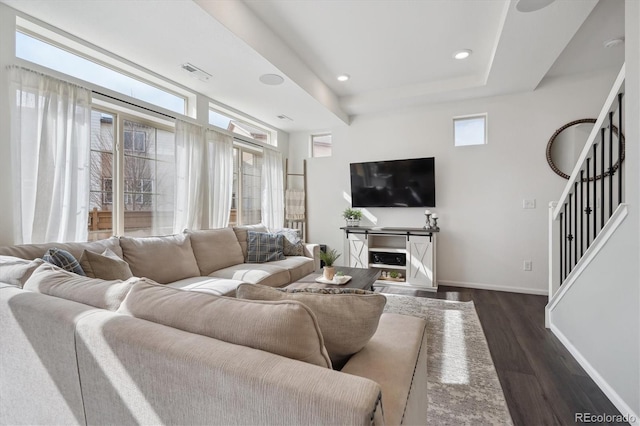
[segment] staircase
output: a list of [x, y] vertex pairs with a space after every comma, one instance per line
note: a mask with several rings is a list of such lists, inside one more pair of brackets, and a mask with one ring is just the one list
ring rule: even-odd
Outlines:
[[550, 203], [549, 210], [549, 300], [546, 323], [549, 328], [549, 314], [622, 222], [627, 213], [624, 194], [625, 186], [623, 169], [624, 165], [625, 149], [624, 125], [623, 121], [625, 69], [624, 64], [587, 140], [559, 201]]
[[[640, 86], [637, 71], [626, 80], [624, 64], [588, 138], [566, 186], [557, 202], [549, 203], [549, 301], [546, 307], [545, 324], [567, 349], [617, 408], [623, 417], [621, 421], [638, 426], [640, 409], [640, 319], [639, 315], [640, 245], [640, 219], [637, 208], [640, 203], [638, 147], [640, 111], [638, 97]], [[637, 70], [640, 66], [638, 59], [629, 63], [629, 69]], [[633, 7], [640, 21], [640, 7], [633, 3], [626, 3]], [[625, 133], [629, 139], [625, 150]], [[629, 91], [625, 94], [625, 80]]]

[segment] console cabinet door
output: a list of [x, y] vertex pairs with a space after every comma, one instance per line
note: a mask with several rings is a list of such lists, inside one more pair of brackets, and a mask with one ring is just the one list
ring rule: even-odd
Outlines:
[[407, 280], [412, 285], [428, 287], [433, 287], [437, 286], [434, 257], [435, 245], [436, 237], [420, 236], [411, 235], [407, 241]]
[[347, 237], [346, 245], [347, 245], [345, 252], [348, 253], [348, 266], [358, 268], [368, 268], [369, 266], [368, 242], [366, 235], [349, 233]]

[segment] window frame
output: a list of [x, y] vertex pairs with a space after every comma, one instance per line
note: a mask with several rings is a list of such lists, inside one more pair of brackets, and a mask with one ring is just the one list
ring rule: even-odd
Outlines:
[[[233, 145], [234, 153], [237, 149], [237, 156], [234, 156], [234, 178], [236, 174], [237, 169], [237, 190], [231, 200], [235, 199], [235, 215], [236, 219], [235, 226], [252, 225], [256, 223], [247, 224], [242, 222], [244, 206], [243, 181], [243, 169], [242, 156], [243, 152], [246, 152], [261, 158], [261, 161], [264, 161], [264, 150], [257, 146], [253, 146], [243, 142], [243, 141], [234, 137]], [[231, 220], [233, 213], [233, 200], [230, 214], [230, 218], [229, 222], [230, 226], [234, 224]], [[262, 206], [260, 206], [260, 222], [262, 218]], [[262, 179], [262, 169], [260, 172], [260, 179]], [[260, 203], [263, 201], [260, 197]]]
[[195, 118], [196, 114], [197, 94], [192, 90], [178, 84], [148, 70], [142, 68], [129, 61], [103, 49], [34, 18], [18, 16], [16, 18], [15, 33], [20, 33], [93, 63], [166, 93], [184, 100], [184, 111], [176, 111], [154, 103], [119, 92], [101, 85], [100, 82], [94, 82], [73, 76], [30, 60], [19, 57], [14, 45], [14, 52], [16, 60], [61, 76], [67, 80], [71, 79], [90, 87], [94, 87], [118, 100], [123, 99], [130, 99], [154, 108], [152, 111], [166, 111], [161, 114], [177, 114]]
[[[213, 126], [226, 132], [235, 139], [252, 143], [270, 145], [268, 146], [278, 147], [277, 130], [269, 127], [249, 118], [233, 112], [219, 106], [210, 103], [208, 110], [207, 122], [211, 126]], [[212, 113], [220, 115], [232, 122], [237, 122], [264, 132], [266, 136], [266, 141], [256, 139], [243, 133], [234, 132], [226, 128], [218, 126], [212, 122], [211, 117]]]
[[[313, 133], [310, 135], [309, 144], [309, 153], [311, 158], [317, 158], [332, 157], [333, 155], [333, 144], [332, 133], [330, 132], [324, 132], [320, 133]], [[314, 138], [325, 137], [330, 135], [331, 139], [331, 142], [329, 146], [330, 147], [330, 151], [329, 155], [323, 156], [317, 156], [316, 157], [314, 148], [315, 146]]]
[[[101, 105], [94, 104], [90, 110], [113, 116], [114, 136], [112, 152], [113, 162], [112, 181], [112, 235], [125, 235], [125, 215], [127, 203], [132, 204], [139, 196], [158, 195], [155, 191], [156, 185], [153, 179], [141, 179], [137, 186], [125, 177], [125, 157], [137, 157], [134, 150], [129, 154], [125, 153], [124, 144], [125, 120], [175, 134], [175, 128], [150, 116], [142, 117], [138, 114], [130, 114], [119, 109]], [[152, 186], [152, 193], [137, 191], [137, 189], [143, 189], [142, 185], [144, 180], [150, 181]], [[144, 160], [161, 161], [156, 158], [144, 158]]]
[[[453, 137], [454, 147], [458, 148], [459, 147], [479, 146], [483, 146], [488, 144], [488, 113], [479, 113], [453, 117], [452, 121], [453, 127]], [[483, 143], [461, 144], [457, 144], [456, 131], [456, 123], [460, 121], [465, 121], [475, 119], [477, 119], [482, 117], [484, 126], [483, 131]]]

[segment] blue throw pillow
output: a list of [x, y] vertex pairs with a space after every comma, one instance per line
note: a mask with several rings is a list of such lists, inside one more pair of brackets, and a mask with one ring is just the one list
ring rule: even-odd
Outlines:
[[42, 259], [46, 262], [50, 263], [63, 269], [67, 271], [75, 273], [82, 276], [86, 276], [85, 272], [80, 265], [79, 262], [72, 254], [65, 250], [56, 248], [50, 248], [44, 255]]
[[264, 233], [252, 231], [248, 231], [247, 246], [247, 263], [261, 263], [286, 259], [283, 253], [284, 247], [284, 236], [281, 234]]

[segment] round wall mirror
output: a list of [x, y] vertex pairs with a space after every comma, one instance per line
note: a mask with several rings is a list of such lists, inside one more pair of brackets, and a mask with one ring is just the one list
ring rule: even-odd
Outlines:
[[[569, 179], [572, 172], [597, 119], [580, 119], [568, 123], [558, 129], [552, 136], [547, 144], [546, 155], [548, 164], [554, 172], [565, 179]], [[618, 129], [613, 125], [614, 159], [618, 158]], [[622, 135], [622, 151], [621, 160], [624, 160], [624, 135]], [[614, 166], [615, 171], [618, 167], [618, 161]], [[608, 131], [605, 139], [608, 144]], [[596, 179], [602, 178], [599, 174]]]

